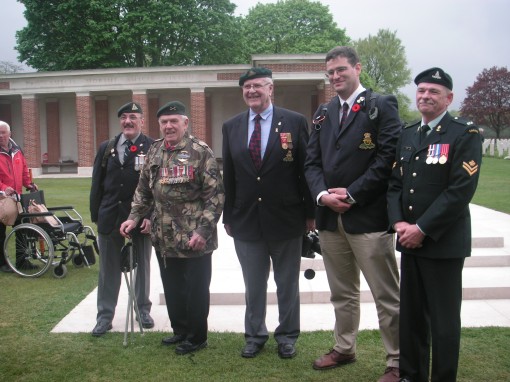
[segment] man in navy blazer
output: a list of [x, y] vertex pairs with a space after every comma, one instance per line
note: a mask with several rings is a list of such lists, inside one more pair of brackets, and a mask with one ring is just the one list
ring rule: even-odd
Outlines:
[[[97, 224], [100, 255], [97, 304], [97, 322], [92, 332], [92, 336], [101, 336], [111, 329], [121, 283], [121, 251], [125, 241], [119, 230], [121, 223], [126, 220], [130, 212], [132, 199], [139, 180], [139, 172], [143, 163], [143, 159], [154, 139], [141, 133], [144, 120], [141, 105], [130, 101], [118, 110], [119, 121], [122, 132], [111, 141], [104, 141], [99, 147], [94, 163], [90, 196], [90, 206], [91, 220]], [[135, 293], [141, 317], [136, 317], [144, 328], [151, 328], [155, 325], [150, 313], [152, 304], [150, 300], [150, 259], [152, 248], [150, 237], [150, 219], [144, 219], [139, 231], [132, 235], [133, 246], [139, 257], [135, 287]]]
[[223, 176], [225, 188], [225, 201], [223, 220], [227, 233], [234, 238], [236, 252], [242, 268], [246, 291], [245, 334], [246, 344], [241, 354], [245, 358], [255, 358], [269, 337], [265, 321], [267, 297], [267, 283], [272, 262], [277, 291], [279, 314], [279, 325], [273, 334], [278, 345], [278, 353], [281, 358], [292, 358], [296, 354], [295, 343], [300, 332], [299, 279], [302, 239], [305, 231], [314, 229], [314, 206], [304, 176], [304, 165], [308, 135], [308, 126], [304, 115], [272, 105], [271, 98], [273, 90], [272, 72], [268, 69], [256, 66], [241, 76], [239, 84], [242, 88], [244, 100], [250, 109], [235, 116], [223, 124]]
[[388, 219], [386, 205], [386, 193], [397, 141], [401, 128], [396, 97], [375, 94], [360, 84], [361, 65], [355, 49], [348, 47], [336, 47], [326, 54], [327, 77], [337, 94], [328, 104], [320, 106], [314, 118], [314, 128], [311, 133], [305, 169], [306, 176], [312, 195], [318, 206], [316, 223], [319, 231], [322, 252], [336, 318], [335, 335], [336, 344], [332, 350], [315, 361], [313, 367], [318, 370], [333, 368], [354, 362], [356, 358], [356, 338], [360, 317], [360, 269], [368, 283], [377, 307], [381, 335], [386, 351], [386, 369], [379, 382], [399, 381], [399, 277], [394, 248], [393, 235], [387, 233]]

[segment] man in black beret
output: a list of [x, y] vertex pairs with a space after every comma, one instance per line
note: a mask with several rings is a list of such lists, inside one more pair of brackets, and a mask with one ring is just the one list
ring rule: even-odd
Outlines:
[[150, 211], [149, 206], [154, 203], [155, 207], [153, 218], [157, 223], [153, 232], [154, 245], [165, 295], [166, 304], [173, 335], [162, 339], [162, 344], [166, 346], [176, 345], [175, 353], [183, 355], [205, 348], [208, 344], [208, 318], [210, 302], [210, 286], [212, 271], [212, 253], [218, 245], [216, 224], [221, 215], [224, 197], [223, 186], [220, 170], [214, 154], [207, 144], [187, 132], [189, 121], [185, 107], [180, 101], [172, 101], [160, 108], [157, 113], [158, 121], [163, 138], [155, 141], [147, 155], [147, 165], [143, 168], [133, 201], [131, 212], [128, 218], [121, 226], [121, 234], [128, 236], [139, 220]]
[[272, 262], [278, 293], [279, 324], [273, 335], [278, 345], [278, 353], [281, 358], [293, 358], [296, 354], [295, 344], [300, 332], [299, 279], [302, 238], [305, 231], [314, 229], [314, 206], [304, 176], [304, 163], [308, 138], [308, 126], [304, 116], [295, 112], [275, 106], [270, 102], [273, 90], [272, 71], [266, 68], [254, 67], [242, 75], [239, 80], [244, 100], [250, 109], [235, 116], [223, 124], [223, 165], [225, 189], [225, 205], [223, 221], [227, 233], [234, 238], [235, 247], [241, 266], [246, 289], [245, 338], [246, 343], [241, 355], [246, 358], [254, 358], [264, 346], [269, 337], [265, 321], [266, 317], [267, 282]]
[[[388, 191], [388, 204], [390, 231], [397, 233], [397, 250], [401, 251], [400, 338], [400, 371], [401, 381], [428, 381], [455, 382], [457, 373], [461, 331], [462, 273], [464, 261], [471, 254], [471, 229], [469, 205], [477, 186], [482, 155], [482, 143], [478, 128], [471, 123], [450, 115], [447, 110], [453, 99], [453, 82], [450, 76], [440, 68], [435, 67], [424, 71], [416, 76], [416, 105], [422, 116], [421, 122], [405, 127], [399, 140]], [[432, 343], [432, 367], [429, 379], [430, 343]]]
[[[134, 193], [139, 179], [139, 175], [145, 156], [153, 140], [141, 132], [144, 122], [143, 112], [139, 103], [129, 102], [119, 108], [117, 113], [122, 133], [108, 141], [101, 143], [95, 158], [93, 170], [90, 197], [91, 220], [97, 224], [100, 257], [97, 302], [97, 323], [92, 332], [92, 336], [101, 336], [111, 329], [121, 283], [121, 250], [125, 243], [124, 237], [120, 235], [119, 226], [128, 217]], [[151, 328], [155, 325], [150, 313], [152, 304], [150, 300], [150, 258], [152, 250], [150, 238], [150, 222], [149, 213], [132, 236], [133, 249], [137, 252], [139, 260], [135, 285], [135, 292], [141, 318], [137, 317], [144, 328]]]

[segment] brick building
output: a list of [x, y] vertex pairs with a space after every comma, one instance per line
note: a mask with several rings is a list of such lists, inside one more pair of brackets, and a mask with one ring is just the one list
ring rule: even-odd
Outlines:
[[222, 150], [222, 136], [221, 129], [223, 121], [246, 109], [238, 83], [239, 75], [252, 66], [265, 66], [272, 70], [275, 85], [273, 99], [275, 104], [304, 114], [309, 120], [319, 104], [333, 95], [325, 76], [324, 54], [304, 55], [254, 55], [251, 64], [236, 65], [162, 67], [109, 69], [27, 73], [0, 75], [0, 119], [10, 123], [13, 139], [22, 147], [35, 176], [48, 172], [76, 172], [82, 175], [90, 175], [96, 150], [99, 144], [120, 132], [116, 111], [123, 104], [132, 100], [141, 104], [145, 114], [145, 133], [155, 138], [159, 138], [159, 128], [155, 115], [160, 106], [171, 100], [181, 100], [190, 112], [190, 125], [191, 133], [207, 142], [220, 159]]

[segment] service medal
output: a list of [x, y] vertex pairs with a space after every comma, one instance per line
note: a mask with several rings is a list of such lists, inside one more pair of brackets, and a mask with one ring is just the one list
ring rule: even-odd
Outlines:
[[442, 145], [436, 144], [435, 143], [434, 147], [433, 164], [437, 164], [439, 162], [440, 150], [440, 146]]
[[359, 148], [364, 149], [371, 149], [375, 148], [375, 145], [372, 140], [371, 135], [370, 133], [364, 133], [363, 143], [359, 145]]
[[429, 145], [427, 154], [426, 163], [427, 164], [432, 164], [433, 162], [433, 154], [434, 150], [433, 145]]
[[441, 151], [440, 149], [441, 154], [439, 159], [439, 163], [441, 164], [445, 164], [447, 162], [448, 158], [449, 148], [449, 144], [443, 144], [439, 146], [441, 146]]
[[291, 134], [287, 133], [280, 133], [280, 137], [281, 145], [282, 149], [286, 150], [290, 147], [288, 145], [289, 135]]
[[284, 159], [283, 160], [283, 161], [288, 162], [292, 162], [294, 160], [292, 155], [292, 151], [290, 150], [289, 149]]

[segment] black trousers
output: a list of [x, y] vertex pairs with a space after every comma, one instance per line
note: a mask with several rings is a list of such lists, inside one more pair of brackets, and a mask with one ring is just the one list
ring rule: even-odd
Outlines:
[[402, 253], [401, 263], [400, 308], [400, 376], [407, 377], [414, 382], [429, 382], [430, 349], [432, 345], [432, 357], [431, 382], [455, 382], [458, 368], [461, 329], [462, 273], [464, 258], [444, 259], [430, 259]]
[[188, 341], [194, 344], [199, 344], [207, 341], [209, 307], [210, 303], [210, 293], [209, 289], [212, 275], [212, 258], [211, 253], [195, 258], [162, 258], [160, 252], [155, 252], [159, 263], [162, 282], [164, 290], [167, 309], [174, 335], [185, 335]]
[[7, 264], [4, 253], [4, 244], [6, 237], [6, 227], [4, 224], [0, 223], [0, 266], [6, 265]]

